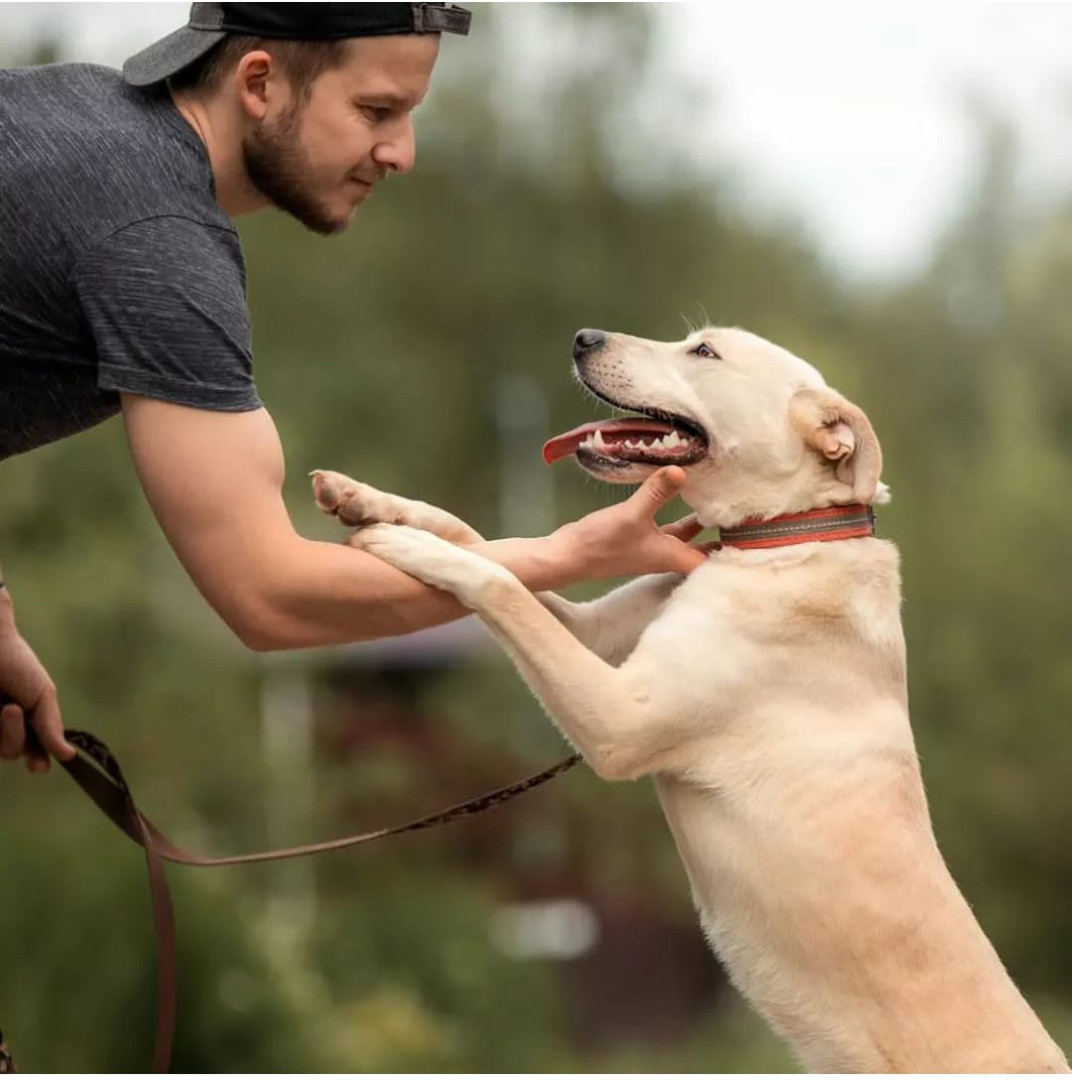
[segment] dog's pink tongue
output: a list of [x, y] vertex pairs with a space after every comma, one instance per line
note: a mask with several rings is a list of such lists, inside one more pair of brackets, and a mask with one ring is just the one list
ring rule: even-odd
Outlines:
[[605, 437], [624, 439], [636, 435], [656, 433], [662, 435], [673, 431], [672, 425], [661, 421], [651, 419], [629, 418], [629, 419], [595, 422], [582, 425], [550, 440], [543, 447], [543, 460], [549, 465], [565, 457], [572, 456], [589, 435], [598, 430]]

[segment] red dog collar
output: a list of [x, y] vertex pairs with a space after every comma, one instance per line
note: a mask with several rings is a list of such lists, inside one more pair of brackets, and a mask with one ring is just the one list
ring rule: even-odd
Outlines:
[[720, 530], [720, 544], [746, 550], [778, 547], [809, 542], [838, 540], [874, 536], [876, 529], [874, 509], [870, 505], [855, 504], [846, 506], [837, 506], [784, 515], [766, 520], [751, 519], [737, 526]]

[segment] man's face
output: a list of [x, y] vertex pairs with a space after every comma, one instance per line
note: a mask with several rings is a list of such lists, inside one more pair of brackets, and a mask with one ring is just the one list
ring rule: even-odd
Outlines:
[[439, 48], [439, 34], [350, 39], [347, 43], [348, 57], [342, 65], [323, 72], [312, 83], [307, 97], [293, 91], [282, 72], [277, 75], [276, 92], [270, 96], [269, 112], [243, 140], [243, 157], [251, 182], [267, 199], [314, 231], [326, 236], [346, 229], [358, 205], [371, 193], [373, 185], [389, 172], [408, 172], [414, 165], [415, 143], [411, 112], [425, 97]]

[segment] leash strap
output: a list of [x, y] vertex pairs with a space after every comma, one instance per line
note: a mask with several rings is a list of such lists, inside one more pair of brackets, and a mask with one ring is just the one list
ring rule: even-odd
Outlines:
[[[206, 867], [282, 860], [346, 848], [397, 835], [438, 826], [493, 808], [541, 785], [576, 765], [582, 757], [576, 753], [535, 775], [416, 820], [352, 836], [276, 850], [213, 858], [199, 856], [176, 845], [140, 813], [120, 766], [106, 744], [88, 732], [67, 730], [64, 736], [82, 755], [60, 764], [115, 825], [144, 850], [149, 877], [156, 939], [157, 977], [157, 1013], [153, 1072], [168, 1072], [174, 1037], [176, 1010], [175, 951], [175, 924], [173, 907], [163, 861]], [[0, 1056], [0, 1073], [4, 1070]]]

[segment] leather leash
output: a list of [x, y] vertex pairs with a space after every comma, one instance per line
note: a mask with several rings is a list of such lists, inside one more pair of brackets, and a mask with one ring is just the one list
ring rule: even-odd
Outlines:
[[[176, 1006], [175, 955], [175, 919], [163, 861], [202, 867], [221, 866], [281, 860], [346, 848], [397, 835], [438, 826], [498, 806], [568, 770], [582, 759], [576, 753], [535, 775], [416, 820], [347, 837], [283, 849], [213, 858], [196, 855], [174, 844], [139, 811], [118, 762], [105, 744], [87, 731], [66, 730], [65, 737], [82, 755], [60, 764], [114, 824], [143, 849], [147, 863], [155, 929], [157, 969], [157, 1010], [153, 1072], [165, 1073], [169, 1068], [175, 1028]], [[7, 1071], [0, 1057], [0, 1072]]]

